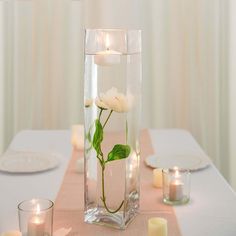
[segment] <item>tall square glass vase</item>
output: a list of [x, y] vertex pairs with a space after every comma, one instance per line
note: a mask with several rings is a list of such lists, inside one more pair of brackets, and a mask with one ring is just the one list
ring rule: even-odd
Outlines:
[[125, 229], [129, 222], [134, 218], [138, 211], [140, 190], [139, 189], [139, 161], [140, 157], [139, 136], [140, 111], [141, 97], [141, 33], [139, 30], [101, 29], [87, 29], [85, 36], [85, 71], [84, 92], [85, 156], [85, 208], [84, 212], [85, 222], [109, 226], [120, 229]]

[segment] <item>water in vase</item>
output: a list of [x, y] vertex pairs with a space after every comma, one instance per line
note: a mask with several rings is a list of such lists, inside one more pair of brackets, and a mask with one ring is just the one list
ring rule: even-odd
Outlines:
[[139, 204], [139, 143], [138, 139], [139, 135], [140, 99], [140, 81], [137, 81], [141, 72], [138, 68], [140, 67], [140, 53], [126, 54], [122, 54], [109, 50], [96, 54], [85, 54], [85, 60], [84, 109], [85, 121], [85, 222], [94, 223], [111, 226], [117, 228], [124, 229], [132, 218], [136, 215]]

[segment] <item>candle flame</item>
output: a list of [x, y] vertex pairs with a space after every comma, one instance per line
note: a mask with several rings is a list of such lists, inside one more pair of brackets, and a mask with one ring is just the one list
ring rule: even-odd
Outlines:
[[179, 170], [176, 170], [175, 172], [175, 176], [176, 178], [180, 177], [180, 175]]
[[36, 213], [37, 215], [40, 214], [40, 208], [39, 204], [37, 204], [36, 209]]
[[33, 222], [36, 224], [40, 224], [41, 222], [40, 218], [36, 217], [35, 217]]
[[174, 172], [174, 176], [177, 178], [181, 176], [180, 175], [179, 168], [176, 166], [173, 167]]

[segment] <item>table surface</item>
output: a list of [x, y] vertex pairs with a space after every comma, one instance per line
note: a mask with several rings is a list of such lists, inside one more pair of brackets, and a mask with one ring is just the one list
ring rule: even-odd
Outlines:
[[[43, 130], [26, 130], [16, 134], [8, 149], [19, 150], [41, 151], [58, 153], [61, 155], [60, 166], [53, 170], [40, 173], [28, 174], [12, 174], [0, 173], [0, 233], [6, 231], [18, 228], [17, 204], [25, 199], [38, 198], [46, 198], [55, 200], [61, 184], [68, 163], [71, 157], [72, 149], [70, 142], [70, 130], [57, 130], [53, 131]], [[180, 227], [183, 236], [198, 236], [202, 235], [227, 236], [236, 236], [236, 194], [228, 184], [212, 163], [208, 168], [193, 172], [191, 176], [191, 199], [188, 204], [180, 206], [175, 206], [174, 208]], [[203, 152], [190, 133], [184, 130], [175, 129], [167, 130], [155, 130], [151, 129], [149, 133], [151, 137], [154, 150], [159, 155], [174, 154], [180, 150], [190, 149], [199, 152]]]

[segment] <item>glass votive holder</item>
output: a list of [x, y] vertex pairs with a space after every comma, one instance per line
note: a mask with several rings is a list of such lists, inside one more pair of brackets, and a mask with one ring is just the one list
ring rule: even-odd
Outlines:
[[22, 236], [52, 236], [53, 228], [53, 208], [54, 204], [52, 201], [45, 199], [33, 199], [29, 200], [26, 200], [22, 202], [18, 205], [19, 225]]
[[190, 173], [188, 169], [183, 169], [176, 167], [175, 167], [168, 169], [164, 169], [162, 170], [163, 178], [163, 202], [170, 205], [178, 205], [185, 204], [189, 201], [190, 197]]

